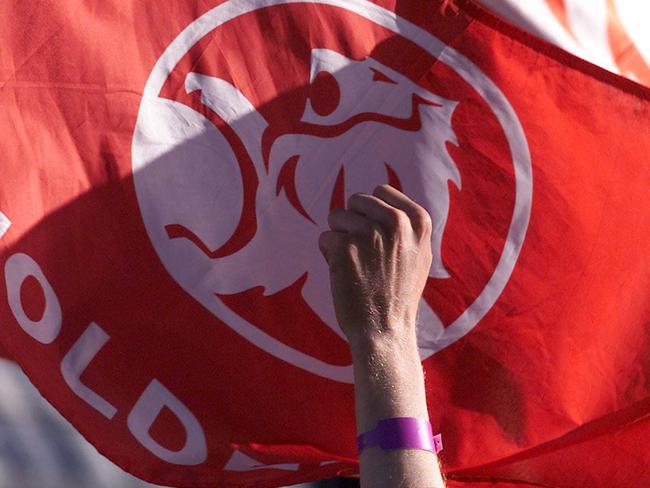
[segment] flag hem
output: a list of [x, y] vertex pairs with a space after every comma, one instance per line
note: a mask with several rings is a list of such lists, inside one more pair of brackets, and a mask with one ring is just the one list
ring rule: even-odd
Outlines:
[[650, 88], [635, 81], [610, 71], [575, 55], [543, 39], [538, 37], [503, 19], [472, 0], [455, 0], [460, 9], [473, 19], [494, 30], [533, 50], [560, 62], [570, 68], [578, 71], [608, 85], [612, 86], [646, 101], [650, 101]]

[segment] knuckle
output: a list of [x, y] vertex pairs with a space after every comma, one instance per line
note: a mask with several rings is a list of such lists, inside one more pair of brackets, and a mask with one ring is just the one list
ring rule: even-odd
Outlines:
[[348, 199], [347, 204], [347, 208], [353, 208], [366, 198], [366, 197], [367, 196], [362, 193], [356, 193], [351, 195]]
[[320, 248], [328, 251], [335, 251], [341, 245], [342, 237], [339, 233], [332, 231], [327, 231], [322, 233], [319, 237], [318, 243]]
[[390, 191], [391, 186], [387, 184], [381, 184], [377, 186], [376, 187], [373, 192], [374, 195], [383, 194], [384, 194], [389, 191]]
[[330, 252], [332, 245], [332, 239], [331, 232], [324, 232], [320, 234], [318, 242], [319, 248], [323, 254], [327, 254]]
[[328, 225], [331, 227], [340, 217], [341, 213], [341, 209], [333, 209], [328, 215]]
[[354, 245], [347, 236], [337, 232], [331, 231], [327, 231], [320, 234], [318, 242], [322, 254], [324, 255], [330, 266], [335, 266], [350, 259], [350, 257], [354, 255]]
[[327, 247], [329, 244], [330, 236], [331, 232], [329, 231], [325, 231], [325, 232], [320, 233], [318, 242], [320, 247]]
[[416, 223], [419, 229], [422, 234], [427, 234], [431, 232], [432, 228], [432, 220], [430, 215], [423, 207], [418, 207], [414, 212]]
[[[335, 217], [333, 212], [330, 212], [327, 217], [327, 222], [329, 227], [331, 228], [335, 220]], [[323, 236], [321, 233], [321, 238], [322, 240]]]
[[410, 220], [405, 212], [401, 210], [395, 210], [395, 217], [394, 217], [397, 223], [397, 227], [400, 229], [404, 229], [408, 228], [410, 224]]
[[387, 230], [392, 233], [396, 233], [404, 229], [407, 225], [408, 218], [405, 213], [397, 209], [392, 208], [386, 210], [386, 215], [385, 219]]

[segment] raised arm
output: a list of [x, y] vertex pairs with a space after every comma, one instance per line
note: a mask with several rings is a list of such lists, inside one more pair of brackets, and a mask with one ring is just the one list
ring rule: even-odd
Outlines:
[[[396, 189], [383, 184], [372, 195], [356, 194], [350, 198], [347, 209], [334, 210], [329, 217], [330, 231], [321, 234], [320, 247], [329, 265], [334, 303], [339, 324], [349, 340], [354, 366], [357, 433], [372, 431], [380, 420], [399, 417], [414, 417], [428, 420], [423, 373], [418, 353], [415, 326], [418, 305], [431, 265], [431, 219], [425, 210]], [[437, 488], [444, 486], [436, 455], [432, 452], [418, 449], [383, 450], [378, 447], [369, 447], [360, 454], [361, 487], [366, 488], [400, 487]]]

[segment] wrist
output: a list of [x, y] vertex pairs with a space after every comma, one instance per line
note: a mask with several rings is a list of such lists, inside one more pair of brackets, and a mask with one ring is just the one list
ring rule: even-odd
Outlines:
[[408, 321], [403, 321], [398, 324], [372, 327], [364, 326], [347, 328], [355, 332], [348, 335], [348, 342], [350, 347], [353, 360], [363, 360], [378, 354], [389, 355], [396, 357], [413, 356], [418, 356], [417, 339], [415, 328], [415, 324]]
[[369, 378], [382, 379], [404, 384], [410, 382], [407, 380], [417, 378], [421, 373], [421, 363], [415, 335], [407, 336], [382, 333], [379, 337], [371, 337], [365, 336], [350, 345], [353, 365], [355, 372], [355, 376], [365, 376]]
[[412, 390], [424, 384], [422, 365], [417, 346], [416, 341], [401, 342], [388, 340], [365, 343], [363, 347], [358, 347], [353, 350], [352, 355], [355, 383], [359, 387], [365, 387], [377, 390], [385, 390], [381, 393], [388, 398], [399, 394], [404, 390]]
[[372, 341], [357, 349], [353, 356], [358, 432], [363, 432], [372, 428], [379, 420], [394, 417], [415, 417], [428, 419], [425, 395], [424, 376], [422, 366], [415, 341], [406, 343], [400, 343], [396, 341]]

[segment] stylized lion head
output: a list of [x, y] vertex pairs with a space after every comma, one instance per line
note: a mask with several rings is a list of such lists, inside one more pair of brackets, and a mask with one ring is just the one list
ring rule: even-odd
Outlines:
[[[333, 207], [342, 206], [350, 195], [357, 192], [371, 192], [377, 184], [390, 183], [400, 188], [426, 208], [431, 213], [433, 224], [432, 246], [434, 258], [429, 276], [440, 278], [449, 277], [441, 257], [441, 245], [449, 208], [449, 181], [460, 187], [460, 174], [446, 146], [456, 142], [451, 122], [456, 103], [435, 95], [408, 78], [370, 57], [359, 61], [327, 49], [313, 49], [310, 76], [311, 88], [297, 132], [281, 135], [273, 141], [267, 160], [263, 155], [262, 140], [268, 124], [241, 92], [225, 80], [191, 72], [186, 79], [186, 91], [200, 93], [201, 101], [231, 126], [241, 140], [255, 168], [258, 180], [255, 198], [256, 231], [241, 248], [227, 255], [212, 252], [208, 241], [224, 243], [230, 237], [213, 228], [206, 231], [207, 241], [197, 229], [208, 225], [202, 222], [196, 229], [181, 221], [170, 230], [170, 238], [188, 238], [205, 255], [210, 271], [206, 284], [216, 294], [238, 293], [261, 285], [269, 295], [285, 288], [307, 273], [302, 292], [306, 301], [331, 328], [339, 333], [332, 307], [327, 268], [319, 253], [317, 245], [318, 235], [327, 228], [327, 215]], [[217, 164], [242, 164], [225, 159]]]
[[457, 104], [433, 94], [399, 73], [369, 57], [361, 61], [355, 61], [331, 50], [317, 49], [312, 51], [311, 83], [323, 85], [325, 96], [318, 94], [318, 103], [311, 97], [307, 101], [302, 121], [312, 129], [300, 134], [282, 136], [275, 143], [271, 152], [270, 179], [279, 182], [286, 195], [298, 212], [322, 228], [326, 227], [327, 215], [333, 206], [342, 206], [346, 198], [357, 192], [370, 192], [377, 184], [392, 183], [417, 200], [431, 213], [434, 225], [432, 242], [434, 258], [430, 276], [442, 278], [448, 277], [441, 257], [441, 244], [449, 207], [448, 181], [460, 187], [460, 172], [447, 150], [447, 144], [456, 142], [450, 119]]

